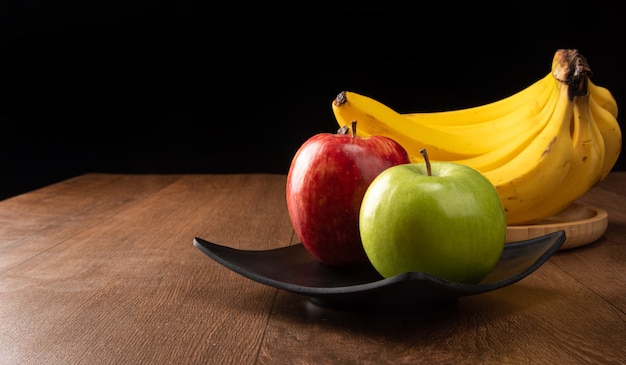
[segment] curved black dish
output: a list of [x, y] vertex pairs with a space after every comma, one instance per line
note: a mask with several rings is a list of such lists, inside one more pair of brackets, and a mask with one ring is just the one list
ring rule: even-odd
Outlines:
[[244, 276], [260, 283], [306, 296], [314, 303], [325, 306], [353, 310], [362, 310], [388, 308], [407, 310], [420, 310], [465, 296], [483, 293], [510, 285], [531, 274], [560, 249], [566, 238], [564, 231], [557, 231], [537, 238], [506, 244], [500, 259], [495, 268], [478, 284], [464, 284], [448, 281], [423, 272], [409, 272], [385, 279], [378, 274], [373, 267], [368, 265], [344, 267], [334, 267], [321, 264], [300, 244], [268, 250], [240, 250], [213, 243], [197, 237], [193, 240], [193, 245], [220, 264]]

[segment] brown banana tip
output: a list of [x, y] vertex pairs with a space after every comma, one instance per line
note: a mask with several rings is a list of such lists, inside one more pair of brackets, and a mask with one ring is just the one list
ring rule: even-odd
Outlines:
[[344, 125], [337, 130], [337, 134], [341, 134], [342, 135], [347, 134], [350, 129], [347, 125]]
[[337, 107], [338, 107], [347, 102], [347, 97], [345, 91], [342, 91], [337, 95], [333, 101], [333, 105]]

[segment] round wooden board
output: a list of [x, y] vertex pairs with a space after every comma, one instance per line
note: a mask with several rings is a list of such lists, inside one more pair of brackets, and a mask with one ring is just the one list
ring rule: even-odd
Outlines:
[[541, 221], [535, 224], [528, 225], [512, 226], [507, 226], [507, 243], [512, 242], [530, 239], [560, 230], [564, 230], [566, 234], [566, 240], [560, 250], [569, 249], [589, 244], [600, 238], [606, 231], [608, 224], [608, 215], [605, 210], [589, 205], [574, 203], [559, 214]]

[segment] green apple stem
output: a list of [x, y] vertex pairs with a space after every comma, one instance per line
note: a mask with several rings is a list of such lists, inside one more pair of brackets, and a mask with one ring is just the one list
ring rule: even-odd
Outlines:
[[428, 176], [432, 176], [431, 164], [426, 150], [427, 149], [423, 148], [420, 150], [420, 154], [422, 155], [425, 162], [426, 167]]

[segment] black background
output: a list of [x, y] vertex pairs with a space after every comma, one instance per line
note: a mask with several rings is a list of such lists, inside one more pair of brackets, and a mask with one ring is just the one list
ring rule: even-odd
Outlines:
[[[329, 104], [340, 90], [351, 90], [377, 98], [400, 112], [427, 111], [466, 107], [496, 100], [520, 90], [549, 72], [554, 52], [560, 48], [577, 48], [586, 56], [593, 71], [592, 81], [609, 89], [624, 109], [624, 45], [619, 24], [625, 17], [614, 7], [597, 2], [571, 2], [551, 5], [533, 1], [503, 2], [499, 5], [436, 3], [420, 9], [419, 2], [409, 8], [353, 7], [346, 3], [307, 7], [305, 2], [293, 7], [237, 4], [199, 5], [186, 1], [68, 1], [4, 0], [0, 4], [0, 123], [0, 200], [86, 172], [195, 173], [267, 172], [285, 174], [296, 148], [313, 134], [338, 129]], [[614, 169], [626, 170], [623, 155]]]

